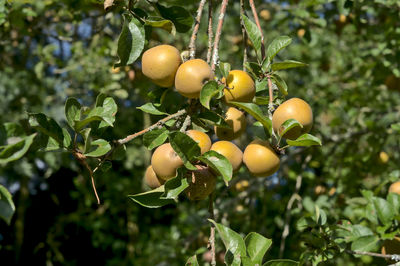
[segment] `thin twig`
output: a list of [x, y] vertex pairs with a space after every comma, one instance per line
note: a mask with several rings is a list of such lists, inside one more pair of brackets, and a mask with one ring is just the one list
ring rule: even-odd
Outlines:
[[240, 0], [240, 20], [242, 33], [243, 45], [243, 71], [246, 71], [246, 67], [245, 67], [247, 60], [248, 45], [247, 44], [247, 35], [246, 30], [244, 24], [244, 22], [242, 18], [245, 13], [244, 0]]
[[386, 255], [379, 253], [367, 252], [363, 251], [359, 251], [345, 250], [345, 252], [350, 254], [357, 255], [368, 255], [368, 256], [384, 258], [389, 259], [396, 261], [400, 261], [400, 255], [396, 254], [386, 254]]
[[265, 51], [264, 38], [263, 31], [262, 31], [258, 16], [257, 11], [255, 7], [254, 0], [249, 0], [249, 4], [250, 4], [255, 21], [258, 28], [260, 32], [261, 36], [261, 48], [262, 58], [264, 61], [265, 57]]
[[130, 135], [122, 139], [117, 140], [116, 143], [120, 145], [124, 144], [132, 140], [137, 137], [142, 135], [152, 130], [161, 126], [166, 122], [177, 117], [181, 116], [186, 113], [186, 110], [182, 109], [174, 114], [172, 114], [160, 120], [156, 123], [151, 126], [136, 133]]
[[95, 196], [97, 200], [97, 204], [100, 205], [100, 201], [95, 184], [94, 177], [94, 173], [89, 165], [86, 160], [86, 156], [77, 150], [76, 150], [72, 152], [74, 153], [73, 154], [78, 161], [88, 170], [91, 180], [92, 186]]
[[213, 50], [213, 52], [211, 66], [212, 71], [214, 71], [217, 64], [219, 60], [218, 51], [220, 38], [221, 36], [224, 19], [227, 5], [228, 5], [228, 0], [223, 0], [221, 6], [218, 24], [214, 41]]
[[194, 59], [195, 58], [196, 46], [196, 41], [197, 35], [199, 28], [201, 20], [202, 13], [206, 0], [201, 0], [198, 7], [197, 14], [196, 18], [195, 23], [191, 37], [190, 43], [189, 46], [189, 53], [190, 59]]
[[[287, 237], [289, 234], [289, 225], [291, 217], [291, 210], [295, 201], [296, 200], [301, 201], [301, 197], [299, 194], [300, 189], [302, 184], [302, 174], [298, 175], [296, 180], [295, 191], [292, 195], [288, 202], [286, 209], [285, 220], [284, 229], [282, 233], [280, 247], [279, 257], [282, 258], [283, 256], [284, 251], [285, 247], [285, 241]], [[306, 157], [302, 165], [302, 169], [304, 169], [309, 161], [311, 160], [311, 156], [307, 156], [309, 157]]]
[[181, 132], [185, 133], [187, 129], [190, 125], [191, 123], [191, 119], [190, 115], [187, 115], [181, 128], [180, 131]]
[[272, 119], [272, 112], [274, 108], [273, 107], [273, 87], [272, 82], [269, 74], [267, 77], [268, 82], [269, 94], [269, 107], [268, 105], [269, 118]]
[[[213, 223], [211, 223], [210, 233], [209, 244], [209, 248], [211, 249], [211, 253], [212, 257], [211, 260], [211, 264], [212, 266], [216, 266], [216, 260], [215, 241], [215, 227]], [[209, 210], [210, 219], [214, 220], [215, 219], [214, 215], [213, 196], [214, 196], [213, 193], [209, 196], [209, 205], [208, 212]]]
[[213, 16], [212, 1], [214, 0], [208, 0], [208, 44], [207, 59], [207, 63], [210, 64], [213, 45], [213, 24], [212, 26], [213, 20]]

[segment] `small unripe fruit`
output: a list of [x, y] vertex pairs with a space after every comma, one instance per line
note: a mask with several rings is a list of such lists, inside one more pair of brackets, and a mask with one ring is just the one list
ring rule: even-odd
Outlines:
[[157, 148], [154, 152], [151, 159], [151, 165], [154, 171], [158, 177], [164, 180], [167, 180], [176, 176], [177, 169], [183, 165], [183, 161], [179, 156], [173, 149], [170, 143], [165, 143]]
[[282, 131], [281, 126], [286, 120], [292, 119], [296, 119], [304, 128], [296, 127], [289, 130], [283, 137], [291, 140], [296, 139], [301, 135], [310, 131], [313, 123], [313, 115], [312, 110], [308, 103], [301, 99], [297, 98], [293, 98], [286, 101], [279, 106], [275, 111], [272, 118], [272, 123], [274, 131], [278, 133]]
[[146, 185], [153, 189], [160, 187], [161, 185], [165, 183], [165, 181], [159, 178], [158, 178], [151, 165], [149, 166], [148, 166], [145, 172], [144, 181]]
[[244, 152], [243, 160], [249, 171], [253, 175], [258, 177], [262, 177], [269, 176], [276, 172], [279, 168], [280, 164], [280, 160], [278, 156], [275, 152], [270, 145], [268, 141], [254, 140], [247, 146]]
[[225, 121], [231, 128], [231, 129], [220, 127], [215, 127], [215, 132], [219, 139], [224, 140], [232, 140], [237, 138], [245, 131], [246, 127], [246, 119], [244, 113], [233, 107], [229, 107], [226, 113], [226, 117]]
[[382, 164], [386, 164], [389, 160], [389, 156], [386, 152], [382, 151], [379, 154], [379, 162]]
[[187, 174], [187, 179], [189, 186], [186, 190], [187, 197], [191, 200], [203, 200], [213, 192], [215, 188], [216, 182], [216, 178], [214, 174], [210, 171], [208, 167], [200, 165], [196, 165], [197, 170], [191, 171]]
[[181, 63], [181, 59], [179, 51], [174, 47], [170, 45], [159, 45], [148, 50], [143, 53], [142, 60], [142, 71], [144, 75], [150, 79], [156, 84], [162, 87], [171, 87], [174, 83], [175, 75], [179, 66]]
[[211, 140], [207, 134], [203, 132], [196, 130], [190, 130], [185, 133], [189, 136], [195, 141], [197, 142], [201, 150], [201, 154], [203, 154], [208, 151], [210, 150], [211, 146], [212, 145]]
[[260, 16], [261, 18], [265, 20], [269, 20], [271, 18], [271, 14], [270, 14], [269, 10], [263, 9], [262, 11], [261, 9]]
[[390, 185], [389, 189], [389, 193], [393, 193], [400, 194], [400, 181], [398, 181]]
[[301, 38], [304, 36], [306, 31], [304, 31], [306, 30], [302, 28], [298, 30], [297, 33], [298, 37]]
[[217, 141], [211, 146], [211, 150], [215, 151], [219, 153], [227, 158], [231, 164], [234, 172], [238, 171], [242, 163], [243, 156], [243, 152], [233, 143], [228, 141]]
[[230, 101], [245, 102], [252, 102], [256, 92], [255, 88], [255, 84], [252, 78], [245, 71], [239, 70], [231, 70], [225, 82], [226, 86], [230, 89], [224, 89], [224, 98], [227, 103]]
[[200, 59], [192, 59], [184, 63], [178, 68], [175, 79], [175, 87], [178, 92], [182, 95], [188, 98], [199, 98], [201, 89], [202, 89], [203, 85], [214, 78], [214, 75], [210, 67], [204, 60]]

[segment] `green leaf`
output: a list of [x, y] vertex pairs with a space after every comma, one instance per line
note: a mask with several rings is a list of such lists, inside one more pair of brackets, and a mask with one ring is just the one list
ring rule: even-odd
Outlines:
[[90, 123], [94, 121], [103, 121], [109, 126], [113, 126], [114, 119], [110, 117], [110, 116], [105, 109], [106, 108], [100, 107], [95, 107], [89, 111], [85, 119], [84, 119], [80, 121], [75, 121], [75, 132], [79, 132], [86, 126]]
[[158, 208], [168, 204], [172, 204], [176, 202], [175, 201], [171, 199], [165, 199], [159, 198], [163, 195], [164, 191], [164, 186], [161, 186], [153, 190], [133, 195], [129, 195], [128, 197], [135, 202], [141, 205], [142, 206], [149, 208]]
[[278, 88], [282, 95], [286, 96], [287, 94], [288, 96], [288, 88], [286, 83], [279, 75], [275, 74], [273, 74], [272, 76], [271, 74], [272, 81]]
[[178, 198], [179, 194], [183, 192], [189, 185], [188, 181], [185, 177], [186, 170], [182, 168], [178, 169], [178, 174], [176, 177], [172, 178], [165, 182], [164, 186], [164, 190], [165, 190], [163, 194], [160, 198], [165, 199], [171, 199], [175, 200]]
[[266, 56], [266, 61], [267, 63], [264, 62], [262, 68], [265, 72], [266, 70], [266, 69], [272, 61], [276, 54], [291, 43], [292, 39], [290, 37], [286, 36], [282, 36], [275, 38], [268, 47], [267, 49]]
[[391, 205], [384, 199], [376, 197], [376, 198], [373, 199], [373, 202], [379, 219], [382, 223], [383, 224], [391, 223], [394, 216], [394, 210], [393, 210]]
[[0, 218], [2, 218], [9, 226], [13, 215], [15, 211], [15, 207], [14, 203], [12, 199], [12, 195], [9, 192], [4, 186], [0, 184]]
[[208, 81], [203, 87], [200, 93], [200, 103], [205, 107], [208, 109], [210, 109], [210, 103], [211, 99], [221, 91], [219, 88], [218, 84], [216, 81], [212, 80], [213, 81]]
[[271, 260], [263, 264], [263, 266], [295, 266], [299, 265], [299, 263], [295, 261], [287, 259], [277, 259], [275, 260]]
[[246, 236], [244, 240], [246, 244], [246, 247], [247, 253], [253, 263], [253, 265], [256, 264], [262, 265], [261, 264], [264, 256], [267, 251], [270, 247], [272, 243], [272, 240], [265, 237], [255, 232], [251, 232]]
[[183, 133], [178, 131], [179, 132], [173, 132], [169, 134], [169, 140], [171, 145], [174, 150], [180, 157], [183, 161], [184, 164], [187, 169], [192, 170], [197, 170], [197, 169], [191, 162], [194, 158], [200, 155], [200, 148], [198, 144], [192, 138], [187, 135]]
[[29, 123], [32, 127], [57, 141], [57, 143], [61, 146], [63, 145], [63, 141], [64, 137], [63, 132], [61, 128], [55, 120], [49, 117], [48, 117], [42, 113], [30, 113], [29, 116]]
[[282, 62], [273, 63], [271, 66], [272, 71], [276, 71], [284, 69], [294, 68], [307, 66], [307, 64], [300, 62], [292, 60], [286, 60]]
[[255, 81], [256, 93], [270, 89], [268, 87], [268, 80], [269, 79], [265, 78], [260, 81], [261, 80], [257, 80]]
[[102, 106], [104, 110], [103, 113], [103, 121], [100, 122], [99, 128], [106, 127], [111, 125], [112, 126], [115, 121], [115, 116], [117, 112], [118, 108], [117, 104], [116, 104], [114, 99], [111, 97], [106, 97], [102, 103]]
[[387, 197], [387, 201], [390, 205], [392, 210], [393, 210], [395, 215], [399, 215], [400, 213], [400, 195], [396, 193], [389, 193]]
[[261, 122], [264, 127], [269, 133], [271, 136], [272, 132], [272, 123], [270, 119], [265, 115], [263, 113], [259, 106], [253, 103], [232, 102], [229, 102], [229, 103], [238, 107], [241, 108], [254, 117], [257, 121]]
[[117, 53], [120, 60], [115, 66], [117, 67], [126, 65], [131, 64], [139, 57], [144, 47], [145, 39], [145, 33], [143, 25], [135, 18], [129, 14], [124, 14], [124, 22], [122, 30], [118, 40], [118, 46]]
[[63, 136], [64, 137], [63, 142], [63, 146], [67, 148], [70, 148], [72, 143], [72, 139], [70, 134], [66, 128], [62, 128]]
[[166, 19], [171, 20], [174, 24], [176, 28], [177, 32], [184, 33], [190, 30], [194, 21], [192, 15], [184, 8], [180, 6], [177, 6], [165, 7], [157, 3], [156, 6], [159, 11], [161, 16]]
[[194, 255], [188, 259], [185, 265], [186, 266], [199, 266], [198, 259], [197, 261], [197, 257], [198, 256]]
[[379, 239], [377, 236], [371, 235], [373, 236], [363, 236], [354, 241], [351, 245], [351, 250], [356, 251], [363, 251], [367, 252], [375, 249], [378, 243]]
[[68, 98], [65, 104], [65, 114], [67, 121], [70, 126], [70, 127], [74, 129], [75, 123], [76, 120], [80, 121], [81, 109], [81, 105], [76, 98]]
[[228, 63], [220, 62], [218, 68], [219, 73], [220, 71], [221, 76], [227, 79], [230, 71], [231, 69], [231, 65]]
[[227, 123], [222, 116], [212, 111], [203, 111], [205, 112], [201, 112], [199, 115], [195, 116], [198, 120], [199, 119], [204, 122], [213, 126], [217, 126], [225, 128], [231, 129], [231, 128]]
[[24, 155], [25, 155], [29, 148], [32, 144], [35, 137], [37, 133], [31, 134], [33, 135], [23, 137], [22, 139], [15, 143], [0, 147], [0, 164], [6, 164], [12, 161], [18, 160], [19, 159]]
[[295, 127], [299, 127], [303, 128], [303, 126], [295, 119], [288, 119], [282, 124], [279, 131], [279, 135], [282, 136], [286, 133], [291, 129]]
[[145, 25], [152, 26], [150, 27], [160, 28], [165, 30], [175, 36], [176, 32], [176, 30], [175, 26], [171, 20], [166, 19], [159, 17], [147, 17], [145, 21]]
[[144, 112], [149, 113], [155, 115], [167, 115], [169, 114], [162, 111], [161, 111], [155, 107], [153, 103], [147, 103], [139, 107], [136, 108], [142, 110]]
[[397, 131], [397, 133], [400, 133], [400, 123], [395, 123], [397, 124], [392, 124], [391, 127], [393, 130]]
[[245, 243], [241, 236], [236, 232], [229, 228], [221, 224], [217, 223], [213, 220], [209, 219], [207, 220], [214, 224], [227, 250], [227, 252], [229, 251], [235, 256], [239, 255], [241, 257], [246, 257], [246, 248]]
[[247, 16], [243, 15], [242, 14], [242, 18], [244, 25], [245, 29], [250, 40], [253, 44], [258, 56], [260, 57], [261, 55], [261, 33], [258, 28], [256, 24], [250, 20]]
[[197, 159], [205, 163], [220, 175], [222, 176], [226, 185], [227, 186], [228, 186], [228, 182], [232, 179], [232, 175], [233, 171], [232, 166], [228, 159], [224, 156], [215, 151], [210, 150], [199, 157]]
[[91, 146], [98, 146], [95, 149], [87, 153], [85, 153], [85, 156], [90, 157], [99, 157], [104, 155], [109, 151], [111, 150], [111, 146], [106, 140], [102, 139], [98, 139], [92, 142], [91, 141]]
[[289, 144], [291, 146], [305, 146], [322, 145], [321, 140], [314, 136], [309, 134], [303, 134], [295, 140], [291, 140], [287, 139], [287, 144]]
[[154, 149], [154, 148], [159, 146], [165, 142], [168, 137], [169, 133], [169, 132], [166, 128], [163, 128], [159, 129], [155, 129], [148, 132], [143, 136], [143, 144], [150, 150]]
[[245, 63], [245, 67], [249, 72], [249, 73], [253, 78], [254, 79], [258, 79], [262, 72], [262, 70], [259, 64], [255, 62], [247, 62]]

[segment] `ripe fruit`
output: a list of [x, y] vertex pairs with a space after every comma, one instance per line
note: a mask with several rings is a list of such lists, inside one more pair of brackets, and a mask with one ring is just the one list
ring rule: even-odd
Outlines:
[[207, 134], [203, 132], [196, 130], [190, 130], [185, 133], [190, 136], [193, 140], [197, 142], [201, 150], [201, 154], [202, 154], [210, 150], [211, 146], [211, 140]]
[[255, 84], [253, 80], [250, 75], [245, 72], [241, 70], [231, 70], [225, 82], [226, 86], [230, 89], [224, 89], [224, 97], [226, 102], [232, 101], [243, 102], [251, 102], [255, 95], [256, 90], [255, 89]]
[[149, 166], [148, 166], [145, 172], [144, 181], [146, 185], [153, 189], [160, 187], [165, 181], [161, 179], [158, 178], [151, 165]]
[[178, 68], [175, 79], [175, 87], [178, 92], [182, 95], [188, 98], [199, 98], [201, 89], [206, 82], [214, 78], [214, 75], [210, 67], [204, 60], [200, 59], [192, 59], [184, 63]]
[[171, 178], [176, 176], [176, 170], [183, 165], [183, 162], [177, 153], [173, 149], [170, 143], [165, 143], [157, 148], [154, 152], [151, 159], [151, 165], [154, 171], [158, 177], [164, 180], [167, 180]]
[[269, 176], [276, 172], [279, 168], [280, 164], [280, 160], [278, 156], [275, 152], [271, 147], [268, 141], [254, 140], [247, 146], [244, 152], [243, 159], [244, 162], [247, 167], [252, 175], [261, 177], [265, 176]]
[[[385, 240], [381, 250], [381, 253], [385, 255], [388, 254], [400, 254], [400, 238], [398, 237], [394, 237], [394, 239], [390, 240]], [[396, 263], [396, 261], [389, 260], [390, 263]]]
[[379, 154], [379, 162], [382, 164], [386, 164], [389, 160], [389, 156], [386, 152], [382, 151]]
[[144, 75], [150, 79], [156, 84], [162, 87], [169, 87], [173, 85], [176, 72], [178, 68], [181, 63], [181, 59], [179, 51], [174, 47], [170, 45], [159, 45], [152, 48], [143, 53], [142, 60], [142, 71]]
[[400, 78], [397, 77], [392, 74], [393, 75], [389, 75], [385, 80], [385, 84], [389, 90], [399, 90], [400, 92]]
[[231, 164], [234, 172], [238, 171], [242, 163], [243, 155], [242, 151], [234, 144], [232, 142], [226, 141], [217, 141], [211, 146], [211, 150], [215, 151], [219, 153], [227, 158]]
[[233, 107], [228, 108], [228, 109], [226, 113], [226, 117], [225, 121], [231, 128], [231, 129], [220, 127], [216, 127], [214, 128], [215, 132], [219, 139], [224, 140], [232, 140], [237, 138], [245, 131], [246, 127], [246, 119], [244, 113]]
[[216, 178], [212, 172], [210, 171], [208, 167], [200, 165], [196, 165], [197, 170], [191, 171], [187, 174], [187, 180], [190, 186], [186, 190], [187, 197], [191, 200], [203, 200], [213, 192], [215, 188], [216, 182]]
[[275, 111], [272, 118], [272, 122], [273, 128], [275, 132], [281, 132], [281, 126], [286, 120], [291, 119], [296, 119], [304, 128], [296, 127], [289, 130], [283, 137], [291, 140], [296, 139], [301, 135], [310, 131], [313, 123], [313, 117], [312, 110], [308, 103], [301, 99], [297, 98], [293, 98], [286, 101], [279, 106]]
[[395, 193], [400, 194], [400, 181], [398, 181], [392, 184], [391, 185], [389, 188], [389, 193]]

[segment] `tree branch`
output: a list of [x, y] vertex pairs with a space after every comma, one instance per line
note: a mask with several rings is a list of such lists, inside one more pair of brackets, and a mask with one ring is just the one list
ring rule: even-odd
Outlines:
[[191, 119], [190, 115], [187, 115], [181, 128], [180, 131], [181, 132], [185, 133], [187, 129], [190, 125], [191, 123]]
[[250, 4], [253, 15], [257, 26], [260, 32], [261, 36], [261, 47], [262, 59], [265, 59], [265, 51], [264, 38], [263, 31], [262, 31], [258, 16], [257, 12], [255, 7], [254, 0], [249, 0], [249, 4]]
[[388, 259], [390, 259], [398, 262], [399, 260], [400, 262], [400, 255], [396, 254], [388, 254], [384, 255], [384, 254], [370, 252], [360, 251], [345, 250], [345, 252], [354, 255], [365, 255], [374, 257], [378, 257]]
[[267, 77], [268, 82], [269, 94], [269, 107], [268, 105], [269, 118], [272, 119], [272, 113], [274, 108], [273, 105], [273, 87], [272, 82], [269, 74]]
[[212, 71], [215, 71], [215, 68], [219, 60], [218, 51], [219, 43], [222, 31], [223, 21], [224, 23], [224, 17], [226, 12], [226, 8], [228, 4], [228, 0], [223, 0], [221, 6], [218, 24], [214, 41], [213, 54], [212, 58], [211, 67]]
[[160, 120], [156, 123], [151, 126], [136, 133], [130, 135], [122, 139], [117, 140], [116, 142], [119, 146], [120, 145], [124, 144], [136, 138], [137, 137], [142, 135], [152, 130], [161, 126], [166, 122], [177, 117], [181, 116], [186, 113], [186, 110], [182, 109], [174, 114], [172, 114]]
[[243, 45], [243, 71], [247, 70], [246, 69], [245, 64], [246, 66], [247, 58], [248, 49], [247, 40], [247, 35], [242, 17], [245, 13], [244, 0], [240, 0], [240, 20], [242, 33]]
[[[215, 241], [215, 227], [213, 223], [211, 223], [210, 234], [209, 242], [208, 247], [211, 251], [212, 258], [211, 259], [211, 264], [212, 266], [216, 266], [216, 260]], [[210, 219], [214, 220], [215, 219], [214, 215], [213, 196], [214, 193], [212, 193], [209, 197], [209, 205], [208, 212], [209, 210]]]
[[197, 10], [197, 14], [194, 27], [193, 30], [189, 46], [189, 53], [190, 59], [194, 59], [195, 58], [196, 46], [196, 40], [200, 24], [201, 20], [202, 13], [206, 0], [201, 0], [199, 4], [199, 6]]
[[209, 65], [211, 61], [211, 57], [213, 45], [212, 39], [213, 41], [213, 24], [212, 26], [213, 20], [213, 16], [212, 1], [214, 0], [208, 0], [208, 45], [207, 58], [207, 62]]

